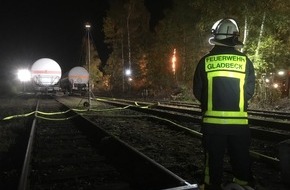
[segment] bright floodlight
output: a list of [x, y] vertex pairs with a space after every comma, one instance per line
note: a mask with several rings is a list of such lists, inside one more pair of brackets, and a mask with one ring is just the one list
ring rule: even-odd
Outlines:
[[18, 70], [17, 76], [18, 74], [18, 78], [21, 82], [25, 82], [30, 81], [31, 77], [31, 74], [29, 70], [25, 69], [22, 69]]
[[127, 75], [125, 76], [130, 76], [131, 74], [131, 70], [130, 69], [126, 69], [125, 74]]
[[89, 29], [91, 26], [89, 23], [86, 23], [85, 26], [85, 28]]
[[278, 71], [278, 75], [282, 76], [285, 75], [285, 71]]

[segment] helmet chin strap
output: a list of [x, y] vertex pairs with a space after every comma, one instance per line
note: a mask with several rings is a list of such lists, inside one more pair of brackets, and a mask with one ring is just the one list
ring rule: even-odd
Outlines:
[[213, 37], [210, 37], [208, 41], [210, 45], [216, 45], [230, 47], [242, 48], [243, 47], [243, 43], [238, 40], [238, 36], [235, 36], [231, 38], [229, 38], [222, 40], [216, 39], [214, 35]]
[[241, 48], [244, 46], [241, 44], [230, 45], [219, 42], [214, 39], [214, 37], [210, 37], [212, 38], [209, 38], [209, 44], [212, 45], [216, 45], [220, 46], [229, 47]]

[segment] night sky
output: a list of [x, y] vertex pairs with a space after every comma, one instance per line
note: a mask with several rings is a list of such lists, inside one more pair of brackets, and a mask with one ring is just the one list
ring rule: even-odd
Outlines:
[[[76, 65], [79, 65], [82, 45], [82, 38], [86, 35], [86, 31], [84, 25], [87, 21], [92, 23], [91, 35], [93, 39], [97, 44], [102, 51], [104, 45], [100, 43], [103, 37], [101, 30], [102, 19], [108, 6], [105, 0], [96, 0], [92, 1], [86, 0], [82, 0], [80, 4], [73, 1], [68, 1], [67, 5], [64, 1], [49, 0], [35, 0], [13, 1], [1, 2], [0, 7], [0, 21], [1, 25], [0, 36], [0, 66], [5, 68], [12, 65], [17, 66], [30, 65], [39, 58], [46, 57], [51, 58], [58, 62], [63, 69], [69, 69]], [[98, 52], [103, 57], [103, 51]]]
[[[75, 1], [47, 0], [24, 0], [20, 1], [12, 0], [0, 0], [0, 57], [1, 77], [4, 75], [10, 75], [11, 70], [16, 70], [25, 67], [29, 68], [36, 60], [45, 57], [53, 59], [61, 66], [63, 72], [67, 71], [73, 67], [81, 64], [80, 61], [82, 54], [82, 38], [87, 34], [84, 26], [86, 22], [90, 22], [92, 26], [91, 30], [91, 34], [93, 41], [97, 48], [102, 61], [105, 61], [108, 55], [106, 46], [103, 42], [102, 22], [109, 5], [107, 0], [89, 0]], [[157, 1], [153, 0], [146, 0], [146, 5], [152, 13], [152, 25], [156, 24], [156, 19], [162, 18], [162, 9], [168, 1], [164, 0]]]

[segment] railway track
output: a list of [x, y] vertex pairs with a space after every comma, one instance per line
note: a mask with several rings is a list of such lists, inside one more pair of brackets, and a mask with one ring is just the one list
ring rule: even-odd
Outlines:
[[[37, 111], [33, 122], [30, 136], [18, 190], [22, 190], [27, 189], [31, 190], [44, 189], [85, 189], [112, 190], [116, 189], [121, 190], [144, 190], [164, 189], [185, 190], [194, 190], [198, 189], [197, 184], [191, 184], [175, 174], [126, 143], [108, 133], [94, 124], [94, 123], [71, 111], [66, 112], [68, 108], [53, 99], [40, 99], [37, 107]], [[50, 114], [54, 112], [65, 113], [59, 115]]]
[[[202, 164], [198, 165], [202, 157], [197, 147], [198, 142], [192, 142], [192, 136], [197, 139], [201, 138], [201, 134], [198, 131], [200, 119], [198, 115], [193, 117], [191, 114], [181, 114], [177, 112], [159, 109], [159, 103], [151, 103], [131, 101], [128, 102], [125, 100], [120, 101], [116, 99], [97, 99], [96, 103], [98, 108], [95, 113], [92, 108], [92, 115], [88, 116], [91, 120], [103, 126], [112, 133], [119, 136], [127, 142], [135, 147], [138, 147], [148, 155], [159, 159], [158, 161], [176, 173], [180, 172], [180, 176], [184, 176], [189, 175], [185, 179], [189, 176], [194, 179], [195, 174], [189, 174], [190, 170], [194, 173], [199, 172], [193, 167], [201, 167]], [[265, 177], [265, 173], [269, 173], [271, 177], [279, 178], [280, 161], [278, 158], [278, 154], [277, 150], [271, 151], [275, 149], [276, 143], [262, 141], [253, 139], [255, 145], [251, 151], [251, 155], [258, 168], [255, 169], [262, 183], [271, 183], [273, 184], [272, 179], [266, 180], [270, 176]], [[173, 147], [172, 153], [167, 153], [166, 147], [170, 147], [174, 145], [163, 145], [168, 140], [176, 142], [177, 147], [183, 147], [181, 151]], [[145, 128], [139, 129], [138, 124], [143, 120], [147, 120], [143, 122], [149, 120], [154, 123], [148, 124], [147, 123]], [[170, 157], [174, 157], [178, 158], [180, 163], [195, 163], [176, 166], [171, 162], [178, 162], [175, 160], [171, 160]], [[103, 110], [117, 110], [114, 115]], [[155, 153], [159, 148], [165, 155]], [[167, 160], [162, 160], [163, 156], [172, 161], [168, 164]], [[109, 108], [103, 109], [103, 104], [107, 104]], [[160, 123], [163, 123], [167, 129], [163, 129]], [[156, 146], [155, 148], [151, 148], [153, 141]], [[271, 152], [271, 155], [265, 153], [261, 150], [266, 150], [267, 153]], [[179, 140], [174, 141], [175, 135]], [[126, 112], [126, 110], [133, 110], [133, 112]], [[109, 120], [111, 124], [104, 124]], [[150, 140], [153, 136], [158, 136], [153, 139]], [[168, 132], [172, 130], [176, 132]], [[179, 167], [182, 171], [178, 171]], [[273, 188], [277, 190], [281, 188]], [[184, 136], [180, 135], [184, 133]], [[272, 171], [266, 171], [270, 169]], [[159, 138], [161, 139], [159, 143]]]
[[[268, 121], [270, 121], [274, 119], [290, 121], [290, 112], [277, 111], [263, 110], [252, 109], [248, 109], [248, 111], [250, 118], [254, 119], [257, 118], [257, 120], [261, 120], [260, 119], [256, 117], [265, 118], [267, 118]], [[182, 102], [163, 101], [162, 104], [176, 107], [192, 109], [195, 109], [200, 111], [200, 107], [199, 104], [190, 103]]]
[[[281, 112], [269, 112], [257, 110], [250, 110], [249, 117], [249, 122], [253, 137], [257, 139], [275, 142], [280, 142], [285, 140], [290, 139], [290, 114]], [[149, 113], [168, 118], [171, 118], [177, 121], [188, 122], [194, 122], [196, 127], [201, 121], [201, 112], [199, 106], [195, 104], [189, 104], [179, 103], [181, 104], [173, 103], [175, 104], [165, 102], [161, 103], [157, 102], [141, 102], [128, 100], [118, 99], [99, 99], [99, 101], [104, 101], [119, 102], [121, 106], [128, 104], [136, 107], [131, 109], [133, 109]], [[149, 109], [139, 109], [143, 107]]]
[[[178, 175], [182, 181], [189, 184], [178, 184], [178, 189], [191, 188], [190, 183], [194, 185], [199, 176], [198, 171], [202, 166], [202, 157], [203, 153], [199, 144], [201, 140], [194, 140], [194, 138], [198, 139], [201, 137], [198, 131], [200, 119], [198, 115], [187, 119], [186, 116], [192, 114], [183, 114], [168, 110], [158, 113], [162, 109], [158, 108], [161, 103], [149, 103], [137, 102], [125, 103], [118, 105], [121, 107], [115, 107], [115, 101], [108, 106], [104, 106], [103, 104], [109, 105], [104, 101], [93, 101], [97, 105], [91, 111], [79, 112], [83, 116], [91, 120], [89, 122], [102, 128], [101, 131], [106, 131], [106, 138], [101, 138], [102, 144], [106, 146], [111, 144], [111, 136], [107, 138], [107, 132], [114, 135], [113, 139], [122, 139], [121, 142], [135, 148], [144, 154], [162, 164], [161, 168], [164, 166], [173, 172], [173, 176]], [[263, 149], [272, 150], [268, 146], [267, 142], [262, 142], [260, 147], [256, 147], [251, 152], [254, 159], [254, 171], [258, 173], [257, 175], [264, 184], [264, 187], [268, 185], [272, 189], [280, 189], [279, 178], [279, 159], [277, 159], [277, 151], [270, 156], [259, 151]], [[56, 146], [65, 142], [78, 142], [77, 139], [88, 139], [92, 147], [102, 145], [92, 143], [96, 137], [93, 132], [87, 132], [83, 128], [84, 122], [81, 122], [81, 127], [77, 127], [79, 123], [77, 117], [73, 119], [69, 119], [73, 112], [68, 112], [66, 116], [60, 116], [68, 119], [61, 121], [50, 121], [40, 117], [44, 116], [39, 113], [37, 123], [47, 122], [49, 123], [70, 121], [76, 125], [76, 130], [81, 132], [84, 137], [78, 137], [74, 140], [62, 140], [61, 143], [54, 143]], [[45, 103], [41, 111], [48, 112], [53, 112], [67, 110], [69, 109], [62, 106], [60, 109], [50, 108], [51, 103]], [[56, 186], [66, 188], [62, 185], [72, 186], [68, 179], [61, 179], [56, 181]], [[86, 183], [86, 180], [78, 180], [82, 187], [89, 187], [93, 184], [90, 177], [82, 177], [90, 182]], [[129, 175], [119, 171], [131, 171], [126, 169], [121, 170], [113, 164], [113, 166], [122, 177]], [[102, 156], [111, 155], [113, 154], [101, 148]], [[80, 98], [73, 100], [75, 107], [80, 105]], [[31, 182], [31, 168], [29, 168], [27, 183]], [[118, 110], [111, 115], [109, 110]], [[63, 170], [68, 165], [63, 165], [59, 172]], [[226, 169], [226, 173], [230, 174], [230, 168]], [[63, 132], [56, 132], [60, 134], [67, 132], [65, 129]], [[124, 180], [127, 184], [131, 185], [128, 180]], [[128, 111], [130, 107], [134, 111]], [[73, 179], [83, 178], [80, 176]], [[170, 184], [169, 190], [173, 188]], [[47, 128], [54, 128], [54, 125]], [[67, 136], [74, 136], [73, 133]], [[49, 174], [44, 172], [46, 177]], [[65, 139], [65, 135], [60, 135]], [[112, 162], [108, 159], [108, 163]], [[72, 171], [70, 175], [74, 175]], [[95, 176], [93, 180], [97, 180]], [[64, 96], [63, 99], [68, 99]], [[58, 155], [56, 153], [51, 155]], [[263, 190], [268, 188], [261, 188]], [[75, 167], [76, 171], [79, 170]], [[163, 187], [158, 189], [164, 189]]]
[[[199, 132], [200, 128], [200, 112], [196, 112], [191, 110], [179, 108], [174, 107], [165, 105], [165, 106], [155, 103], [138, 102], [134, 101], [120, 100], [115, 99], [111, 100], [105, 99], [97, 99], [98, 101], [121, 107], [130, 106], [129, 108], [133, 110], [156, 116], [161, 118], [170, 119], [175, 126], [180, 129], [185, 131], [198, 138], [201, 138], [202, 134]], [[266, 127], [255, 126], [251, 125], [251, 132], [254, 139], [259, 148], [255, 148], [254, 150], [251, 150], [251, 155], [253, 159], [278, 167], [280, 163], [278, 157], [277, 144], [285, 140], [290, 139], [288, 128], [289, 122], [286, 126], [286, 132], [283, 132], [271, 130], [265, 130]], [[275, 125], [279, 125], [280, 124], [279, 120]], [[182, 125], [173, 123], [176, 121]], [[250, 122], [254, 121], [250, 118]], [[265, 149], [266, 146], [269, 149]]]
[[[290, 139], [290, 113], [281, 112], [275, 111], [266, 111], [249, 109], [249, 125], [251, 129], [252, 136], [256, 139], [268, 141], [275, 143], [278, 143], [285, 140]], [[183, 113], [191, 115], [195, 114], [200, 116], [200, 107], [196, 104], [180, 104], [174, 103], [174, 106], [168, 106], [165, 101], [164, 106], [160, 105], [161, 109], [165, 109], [171, 111], [176, 111], [179, 113]]]

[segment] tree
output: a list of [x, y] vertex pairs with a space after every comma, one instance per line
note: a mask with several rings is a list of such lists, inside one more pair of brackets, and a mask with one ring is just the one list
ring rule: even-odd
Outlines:
[[[126, 84], [127, 88], [136, 87], [140, 88], [147, 84], [139, 84], [145, 81], [142, 77], [144, 77], [144, 67], [146, 67], [146, 59], [147, 54], [146, 52], [149, 38], [145, 38], [149, 35], [149, 13], [145, 8], [143, 0], [123, 0], [121, 1], [111, 1], [111, 7], [107, 14], [107, 16], [104, 21], [104, 29], [106, 41], [112, 49], [112, 52], [108, 61], [108, 63], [105, 69], [106, 74], [110, 75], [112, 86], [119, 90]], [[125, 72], [125, 69], [132, 69], [132, 76], [124, 76]], [[129, 77], [133, 77], [133, 81], [129, 82]], [[115, 68], [114, 71], [110, 69]]]
[[[199, 59], [213, 47], [207, 42], [211, 34], [211, 28], [218, 19], [225, 18], [233, 18], [238, 22], [241, 31], [240, 36], [240, 40], [244, 42], [244, 46], [241, 50], [247, 54], [253, 62], [259, 78], [262, 73], [274, 71], [279, 68], [289, 69], [290, 32], [288, 28], [290, 21], [289, 17], [290, 13], [290, 2], [287, 0], [247, 0], [243, 1], [221, 0], [212, 1], [208, 0], [171, 0], [171, 7], [164, 10], [164, 17], [157, 22], [153, 30], [149, 28], [149, 14], [144, 5], [144, 1], [132, 0], [122, 0], [118, 1], [111, 1], [111, 6], [104, 23], [104, 29], [106, 40], [112, 51], [105, 70], [110, 79], [112, 88], [121, 90], [124, 86], [136, 89], [149, 88], [149, 87], [156, 91], [160, 90], [169, 89], [182, 86], [191, 91], [193, 73]], [[124, 75], [124, 68], [132, 67], [134, 80], [129, 87], [126, 78]], [[176, 51], [177, 65], [175, 75], [173, 74], [171, 66], [171, 60], [174, 48]]]

